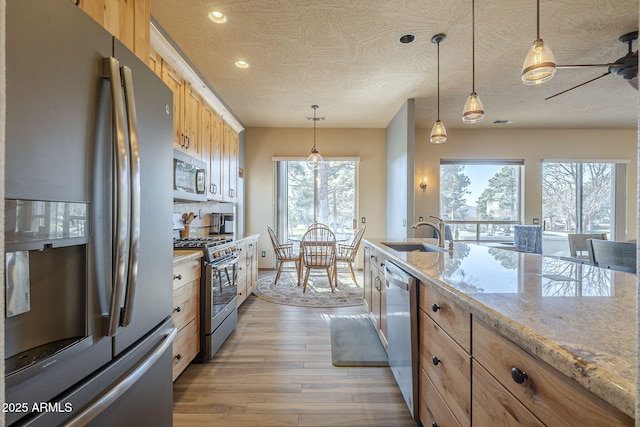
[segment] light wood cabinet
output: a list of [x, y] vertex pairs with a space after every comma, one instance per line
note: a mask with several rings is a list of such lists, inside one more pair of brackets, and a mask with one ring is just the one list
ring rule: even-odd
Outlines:
[[191, 257], [174, 263], [173, 272], [173, 309], [171, 314], [173, 325], [178, 331], [177, 335], [173, 344], [173, 360], [172, 377], [174, 381], [184, 370], [200, 351], [200, 276], [201, 266], [199, 257]]
[[365, 244], [364, 252], [367, 259], [364, 264], [364, 285], [365, 289], [364, 294], [365, 303], [369, 308], [369, 314], [381, 340], [385, 349], [387, 346], [386, 301], [384, 265], [386, 258], [383, 253], [370, 246]]
[[114, 36], [146, 63], [149, 59], [150, 47], [150, 0], [71, 0], [80, 8]]
[[238, 157], [239, 153], [239, 142], [238, 135], [231, 127], [224, 125], [222, 167], [223, 191], [223, 201], [230, 202], [237, 201], [237, 186], [239, 161]]
[[419, 310], [420, 320], [419, 324], [420, 336], [420, 359], [419, 364], [428, 377], [443, 400], [448, 403], [450, 410], [461, 425], [466, 426], [470, 425], [471, 413], [471, 395], [470, 391], [471, 381], [471, 359], [469, 354], [464, 350], [434, 321], [424, 311]]
[[201, 144], [200, 129], [200, 120], [202, 101], [200, 96], [193, 89], [191, 84], [187, 83], [183, 84], [184, 90], [183, 120], [182, 131], [182, 150], [192, 155], [197, 158], [200, 158], [201, 154], [200, 148]]
[[[609, 426], [634, 425], [634, 420], [609, 404], [598, 398], [581, 386], [545, 363], [535, 358], [482, 322], [474, 320], [472, 328], [473, 332], [473, 349], [474, 359], [497, 381], [495, 388], [501, 393], [507, 393], [522, 403], [530, 412], [547, 425], [605, 425]], [[500, 414], [511, 409], [500, 399], [490, 410]], [[476, 394], [473, 408], [485, 404]]]
[[166, 61], [162, 60], [161, 67], [161, 77], [165, 84], [171, 89], [173, 96], [173, 147], [182, 151], [186, 151], [184, 147], [185, 143], [183, 136], [183, 130], [182, 125], [183, 121], [184, 89], [185, 82], [182, 78]]
[[223, 159], [223, 133], [224, 125], [223, 121], [208, 104], [203, 104], [201, 110], [201, 142], [202, 140], [201, 152], [202, 160], [206, 163], [208, 184], [207, 187], [207, 196], [209, 200], [222, 201], [223, 197], [222, 171]]
[[471, 331], [470, 314], [448, 299], [424, 285], [419, 287], [419, 306], [418, 315], [420, 339], [419, 360], [419, 370], [424, 376], [420, 383], [421, 402], [419, 412], [419, 418], [424, 425], [450, 425], [452, 416], [456, 421], [453, 425], [467, 426], [471, 425]]
[[252, 236], [247, 238], [239, 240], [237, 244], [240, 256], [238, 263], [238, 268], [237, 283], [238, 289], [237, 294], [238, 306], [240, 306], [253, 291], [257, 283], [258, 273], [258, 258], [257, 254], [258, 250], [257, 246], [258, 236]]

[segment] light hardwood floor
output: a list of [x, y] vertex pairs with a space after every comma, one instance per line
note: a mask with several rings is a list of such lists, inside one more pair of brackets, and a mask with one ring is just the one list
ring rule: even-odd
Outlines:
[[363, 314], [363, 307], [325, 309], [296, 307], [270, 303], [251, 295], [239, 309], [239, 322], [235, 330], [213, 359], [207, 363], [190, 365], [174, 383], [174, 426], [261, 426], [401, 426], [416, 427], [414, 423], [389, 368], [341, 368], [332, 366], [328, 317], [334, 315]]

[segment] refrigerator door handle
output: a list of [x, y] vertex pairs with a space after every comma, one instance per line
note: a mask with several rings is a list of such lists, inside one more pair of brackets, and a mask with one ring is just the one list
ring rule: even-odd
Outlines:
[[100, 414], [135, 384], [160, 358], [164, 354], [166, 350], [170, 348], [177, 333], [177, 328], [171, 328], [163, 340], [153, 352], [140, 365], [106, 393], [99, 398], [77, 416], [65, 425], [65, 427], [79, 427], [84, 426]]
[[130, 183], [131, 187], [130, 198], [131, 207], [130, 216], [130, 238], [129, 267], [124, 306], [124, 314], [120, 324], [122, 326], [128, 326], [131, 322], [137, 281], [139, 248], [140, 240], [140, 222], [141, 218], [140, 203], [140, 184], [141, 180], [139, 146], [136, 107], [133, 82], [131, 68], [123, 66], [121, 71], [124, 88], [129, 136], [130, 162]]
[[116, 135], [114, 149], [115, 155], [114, 170], [115, 176], [114, 180], [116, 185], [114, 202], [114, 241], [113, 270], [114, 281], [112, 289], [108, 322], [108, 336], [113, 336], [117, 333], [120, 317], [120, 308], [123, 290], [125, 286], [129, 256], [129, 241], [128, 237], [129, 225], [129, 203], [130, 199], [129, 176], [129, 157], [124, 126], [124, 107], [119, 62], [113, 56], [104, 59], [104, 69], [105, 77], [111, 81], [111, 92], [113, 113], [114, 131]]

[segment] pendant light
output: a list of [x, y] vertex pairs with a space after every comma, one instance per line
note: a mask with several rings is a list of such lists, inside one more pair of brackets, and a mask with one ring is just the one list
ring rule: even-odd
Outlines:
[[321, 154], [317, 151], [316, 146], [316, 122], [322, 118], [316, 117], [316, 111], [319, 105], [313, 105], [310, 107], [314, 110], [314, 114], [312, 118], [307, 118], [313, 120], [313, 139], [314, 143], [310, 155], [307, 157], [306, 162], [308, 166], [313, 168], [317, 168], [319, 163], [325, 161]]
[[475, 92], [475, 0], [472, 0], [472, 91], [464, 106], [462, 118], [464, 123], [476, 123], [482, 121], [484, 118], [484, 110], [482, 102]]
[[440, 120], [439, 115], [439, 101], [440, 97], [439, 80], [439, 44], [447, 37], [443, 34], [437, 34], [431, 38], [432, 43], [437, 44], [437, 108], [437, 120], [433, 126], [430, 136], [430, 142], [434, 144], [441, 144], [447, 141], [447, 136], [446, 129], [444, 125]]
[[540, 2], [537, 0], [537, 37], [527, 55], [524, 62], [521, 77], [524, 84], [529, 85], [541, 84], [552, 79], [556, 71], [556, 64], [553, 54], [540, 37]]

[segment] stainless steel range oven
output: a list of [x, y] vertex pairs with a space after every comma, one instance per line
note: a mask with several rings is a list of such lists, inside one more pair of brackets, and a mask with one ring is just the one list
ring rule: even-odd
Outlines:
[[201, 276], [201, 311], [200, 315], [201, 323], [201, 351], [196, 360], [203, 361], [211, 359], [219, 349], [234, 329], [237, 323], [237, 266], [239, 258], [239, 253], [234, 242], [229, 239], [214, 237], [177, 239], [174, 242], [174, 249], [198, 249], [203, 251], [203, 256]]

